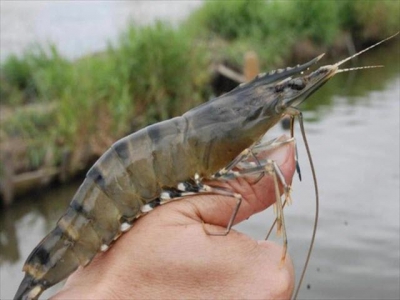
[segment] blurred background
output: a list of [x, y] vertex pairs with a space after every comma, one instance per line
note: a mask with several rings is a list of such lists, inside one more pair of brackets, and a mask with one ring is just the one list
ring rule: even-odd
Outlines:
[[[257, 73], [303, 63], [324, 52], [323, 65], [335, 62], [400, 30], [400, 1], [338, 1], [34, 1], [1, 1], [0, 60], [0, 299], [12, 298], [23, 276], [22, 266], [29, 253], [52, 228], [67, 206], [88, 168], [114, 141], [149, 124], [179, 115], [191, 108], [234, 87]], [[339, 74], [303, 104], [307, 133], [319, 182], [321, 209], [316, 244], [300, 295], [300, 299], [399, 299], [400, 262], [399, 225], [400, 173], [399, 168], [400, 102], [400, 39], [397, 37], [349, 62], [346, 66], [386, 65], [382, 68]], [[311, 235], [315, 209], [312, 179], [300, 135], [297, 131], [303, 182], [293, 182], [293, 205], [285, 209], [290, 251], [298, 277], [303, 266]], [[263, 239], [273, 219], [272, 212], [266, 211], [235, 227], [258, 239]], [[282, 126], [278, 126], [267, 135], [272, 138], [288, 132]], [[44, 297], [55, 293], [53, 288]]]

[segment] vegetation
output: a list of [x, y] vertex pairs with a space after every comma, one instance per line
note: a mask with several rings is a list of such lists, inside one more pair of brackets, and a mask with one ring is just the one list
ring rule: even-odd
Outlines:
[[[74, 148], [79, 144], [87, 143], [89, 148], [102, 147], [97, 152], [104, 151], [109, 145], [93, 145], [92, 141], [99, 139], [112, 141], [135, 129], [156, 121], [180, 114], [199, 103], [206, 97], [201, 87], [207, 86], [208, 75], [207, 70], [208, 66], [198, 47], [193, 47], [183, 32], [175, 30], [166, 24], [157, 23], [153, 26], [138, 29], [131, 25], [121, 36], [117, 46], [111, 46], [103, 53], [71, 62], [61, 57], [54, 46], [47, 48], [37, 46], [28, 51], [20, 58], [11, 55], [2, 66], [1, 105], [16, 108], [10, 116], [5, 116], [4, 126], [0, 129], [1, 140], [18, 137], [30, 142], [34, 140], [42, 145], [55, 144], [59, 147]], [[21, 105], [47, 107], [50, 103], [55, 104], [50, 111], [46, 109], [44, 113], [20, 109]], [[28, 147], [28, 157], [35, 157], [35, 165], [44, 159], [45, 153], [37, 154], [37, 147]]]
[[[99, 147], [104, 150], [113, 141], [130, 131], [157, 121], [178, 115], [210, 97], [208, 83], [210, 76], [209, 68], [212, 62], [226, 60], [241, 66], [245, 50], [254, 50], [259, 54], [262, 68], [280, 65], [289, 58], [295, 43], [306, 40], [317, 46], [331, 45], [344, 31], [350, 32], [358, 41], [377, 40], [397, 31], [399, 27], [399, 1], [354, 1], [350, 0], [334, 1], [237, 1], [206, 1], [202, 7], [196, 11], [177, 29], [165, 23], [158, 23], [145, 27], [136, 27], [131, 23], [115, 45], [110, 45], [104, 53], [88, 56], [72, 62], [61, 56], [55, 45], [30, 47], [21, 57], [12, 55], [1, 64], [0, 83], [1, 107], [10, 109], [12, 113], [1, 116], [0, 140], [22, 138], [29, 144], [27, 156], [31, 158], [31, 164], [39, 167], [47, 151], [39, 150], [41, 145], [50, 145], [56, 149], [54, 163], [59, 163], [62, 148], [76, 149], [77, 145], [86, 144], [93, 149]], [[39, 113], [22, 108], [33, 105], [48, 108]], [[106, 141], [101, 145], [95, 144], [95, 140]]]

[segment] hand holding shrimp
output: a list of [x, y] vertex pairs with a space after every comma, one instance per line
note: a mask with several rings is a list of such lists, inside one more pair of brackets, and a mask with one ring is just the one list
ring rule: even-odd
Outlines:
[[[286, 259], [284, 265], [279, 264], [282, 251], [281, 247], [270, 242], [259, 242], [233, 230], [224, 238], [207, 235], [202, 228], [202, 222], [207, 223], [206, 228], [215, 231], [224, 231], [236, 202], [232, 198], [218, 195], [202, 195], [187, 198], [186, 201], [175, 201], [157, 208], [145, 218], [140, 218], [132, 229], [125, 234], [105, 253], [100, 254], [88, 267], [79, 270], [69, 278], [65, 287], [54, 299], [113, 299], [161, 299], [198, 298], [207, 299], [212, 298], [231, 299], [235, 298], [274, 299], [289, 299], [294, 285], [293, 269], [290, 259]], [[253, 214], [266, 208], [274, 202], [274, 185], [271, 177], [265, 176], [253, 186], [252, 180], [239, 179], [228, 183], [230, 188], [244, 195], [244, 200], [235, 220], [239, 222], [248, 218]], [[293, 142], [277, 149], [270, 157], [276, 160], [289, 184], [294, 171], [294, 155]]]

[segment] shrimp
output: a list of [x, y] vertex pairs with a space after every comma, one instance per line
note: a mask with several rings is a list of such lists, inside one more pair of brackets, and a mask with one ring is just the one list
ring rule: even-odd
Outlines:
[[[258, 159], [257, 154], [267, 149], [279, 146], [283, 142], [275, 141], [264, 143], [260, 142], [262, 136], [284, 116], [299, 117], [304, 139], [304, 129], [300, 112], [296, 107], [337, 73], [376, 66], [347, 69], [338, 69], [341, 64], [393, 37], [394, 35], [338, 63], [321, 67], [308, 75], [302, 73], [321, 59], [323, 54], [304, 64], [259, 75], [250, 82], [242, 84], [230, 92], [192, 109], [181, 116], [151, 125], [123, 138], [112, 145], [89, 170], [84, 181], [74, 196], [66, 212], [58, 221], [55, 227], [39, 244], [28, 257], [23, 268], [25, 274], [14, 299], [37, 299], [44, 290], [66, 278], [79, 267], [88, 265], [99, 251], [106, 251], [113, 242], [133, 225], [136, 219], [151, 211], [154, 207], [172, 200], [200, 193], [214, 193], [228, 195], [236, 199], [237, 204], [225, 232], [208, 234], [225, 235], [229, 233], [243, 197], [235, 192], [204, 184], [204, 180], [229, 180], [240, 177], [268, 174], [273, 176], [276, 190], [278, 190], [278, 181], [283, 185], [285, 195], [288, 200], [290, 189], [274, 161]], [[278, 229], [282, 231], [286, 239], [280, 195], [276, 193], [278, 210], [277, 217]], [[256, 164], [249, 162], [249, 158], [255, 158]]]

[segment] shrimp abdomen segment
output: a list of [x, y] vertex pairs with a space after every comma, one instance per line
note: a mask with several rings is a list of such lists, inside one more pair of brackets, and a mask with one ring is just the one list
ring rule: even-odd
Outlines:
[[109, 245], [120, 233], [120, 226], [121, 212], [102, 190], [95, 184], [91, 178], [87, 178], [80, 187], [71, 202], [70, 206], [66, 212], [59, 220], [55, 228], [41, 241], [28, 258], [24, 266], [23, 270], [36, 280], [36, 284], [45, 288], [53, 285], [64, 279], [79, 267], [79, 265], [85, 266], [90, 262], [103, 245]]

